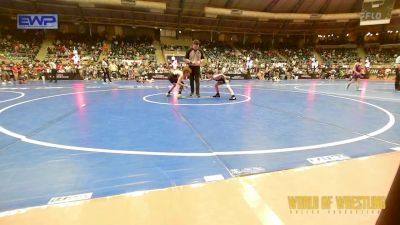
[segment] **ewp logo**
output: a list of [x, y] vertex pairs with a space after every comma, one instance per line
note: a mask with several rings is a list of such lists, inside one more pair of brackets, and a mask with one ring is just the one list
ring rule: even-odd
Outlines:
[[20, 29], [58, 29], [58, 15], [56, 14], [19, 14], [17, 17], [17, 28]]

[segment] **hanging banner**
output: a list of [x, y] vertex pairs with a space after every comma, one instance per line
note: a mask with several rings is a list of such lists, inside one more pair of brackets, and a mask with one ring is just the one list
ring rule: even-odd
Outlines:
[[390, 23], [391, 16], [394, 5], [395, 0], [364, 0], [361, 13], [360, 16], [360, 25], [367, 25], [386, 24]]

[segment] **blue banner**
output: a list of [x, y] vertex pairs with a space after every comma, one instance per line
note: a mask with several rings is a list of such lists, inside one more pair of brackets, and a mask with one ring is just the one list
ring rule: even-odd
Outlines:
[[17, 17], [17, 28], [20, 29], [58, 29], [58, 15], [56, 14], [18, 14]]

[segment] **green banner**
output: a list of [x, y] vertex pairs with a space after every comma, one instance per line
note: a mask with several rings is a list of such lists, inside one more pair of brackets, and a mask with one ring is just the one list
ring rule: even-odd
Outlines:
[[360, 16], [360, 25], [367, 25], [386, 24], [390, 23], [391, 15], [395, 0], [364, 0], [363, 6], [362, 9]]

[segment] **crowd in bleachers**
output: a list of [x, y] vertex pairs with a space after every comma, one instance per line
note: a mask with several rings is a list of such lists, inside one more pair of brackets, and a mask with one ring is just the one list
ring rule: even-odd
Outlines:
[[[158, 64], [155, 62], [147, 62], [143, 61], [137, 62], [128, 60], [112, 59], [108, 61], [108, 66], [111, 76], [115, 79], [133, 80], [137, 80], [141, 77], [146, 76], [151, 73], [170, 73], [170, 68], [167, 63], [163, 64], [162, 63]], [[78, 72], [83, 79], [88, 80], [97, 79], [103, 76], [103, 71], [101, 66], [98, 62], [94, 64], [92, 64], [85, 66], [81, 67]]]
[[146, 60], [152, 62], [156, 62], [155, 55], [155, 49], [150, 38], [146, 37], [140, 37], [128, 39], [127, 38], [123, 39], [118, 37], [111, 41], [111, 46], [108, 57], [111, 59], [134, 60]]
[[[2, 80], [9, 80], [40, 79], [43, 74], [49, 73], [49, 60], [53, 60], [57, 65], [57, 72], [79, 74], [80, 78], [87, 79], [97, 79], [102, 76], [102, 69], [99, 56], [102, 52], [108, 59], [110, 72], [114, 78], [129, 79], [135, 79], [150, 73], [170, 73], [170, 62], [164, 63], [157, 63], [152, 39], [147, 37], [122, 38], [118, 37], [108, 41], [104, 38], [96, 35], [92, 36], [77, 34], [57, 34], [52, 45], [47, 50], [46, 59], [42, 62], [34, 60], [43, 39], [43, 33], [38, 31], [11, 31], [2, 28], [0, 39], [0, 55], [4, 61], [1, 65], [1, 73], [9, 75], [9, 78], [4, 76]], [[204, 41], [201, 46], [206, 56], [206, 62], [202, 67], [203, 71], [222, 69], [225, 74], [244, 74], [262, 79], [285, 78], [293, 78], [301, 75], [318, 78], [334, 77], [343, 77], [351, 75], [349, 71], [358, 57], [357, 50], [349, 48], [323, 49], [316, 49], [324, 61], [318, 63], [314, 57], [311, 49], [297, 49], [293, 48], [271, 49], [262, 46], [250, 45], [236, 45], [219, 42]], [[399, 54], [398, 49], [390, 48], [366, 48], [366, 54], [372, 65], [393, 63], [395, 53]], [[164, 50], [180, 51], [183, 55], [190, 46], [161, 45]], [[80, 62], [76, 63], [72, 59], [75, 50], [80, 56]], [[180, 59], [179, 68], [185, 66], [184, 61]], [[314, 61], [318, 66], [313, 66]]]
[[105, 39], [99, 36], [95, 35], [91, 36], [79, 34], [70, 34], [58, 33], [53, 41], [53, 45], [47, 48], [47, 54], [46, 59], [56, 58], [63, 61], [68, 61], [73, 55], [73, 51], [76, 50], [80, 56], [82, 61], [98, 61], [100, 54], [104, 48]]
[[[5, 62], [7, 61], [2, 61], [0, 65], [0, 69], [2, 81], [2, 84], [6, 84], [8, 82], [14, 82], [19, 81], [19, 83], [24, 83], [28, 80], [36, 80], [41, 79], [46, 74], [50, 73], [50, 69], [49, 62], [41, 62], [37, 60], [25, 61], [27, 60], [22, 60], [21, 62], [17, 61], [18, 62], [11, 61]], [[57, 65], [57, 69], [62, 72], [72, 72], [72, 66], [68, 65], [64, 66], [60, 61]]]
[[31, 30], [10, 30], [3, 26], [0, 30], [0, 59], [15, 60], [25, 60], [29, 61], [35, 58], [40, 48], [44, 35], [43, 31]]
[[212, 69], [223, 68], [225, 73], [240, 73], [243, 67], [242, 64], [242, 57], [238, 51], [228, 44], [224, 43], [216, 42], [206, 42], [202, 44], [202, 48], [204, 52], [207, 57], [207, 62], [205, 66], [206, 70]]
[[275, 64], [281, 64], [285, 62], [285, 59], [282, 59], [274, 50], [270, 50], [265, 48], [240, 46], [232, 46], [227, 44], [215, 42], [207, 42], [202, 45], [208, 61], [204, 68], [215, 70], [221, 68], [226, 73], [236, 74], [251, 73], [256, 73], [260, 69], [264, 69], [270, 65]]
[[352, 64], [356, 61], [358, 56], [357, 49], [347, 48], [336, 48], [334, 49], [317, 49], [318, 52], [323, 60], [328, 66], [333, 64], [340, 65], [348, 65]]
[[391, 64], [393, 63], [395, 58], [396, 58], [395, 55], [400, 55], [400, 48], [388, 48], [370, 47], [372, 48], [367, 48], [365, 49], [366, 53], [366, 57], [370, 60], [371, 64], [378, 65], [387, 64]]
[[262, 46], [247, 46], [243, 45], [235, 46], [234, 47], [216, 42], [207, 42], [202, 44], [208, 59], [207, 65], [205, 65], [205, 69], [217, 70], [219, 68], [226, 73], [231, 74], [246, 74], [261, 79], [271, 79], [274, 77], [280, 77], [290, 78], [295, 77], [296, 74], [306, 74], [308, 71], [309, 62], [312, 56], [311, 51], [302, 49], [284, 49], [272, 50]]
[[309, 64], [310, 59], [314, 57], [310, 49], [290, 49], [284, 48], [286, 49], [279, 49], [278, 51], [279, 53], [290, 61], [291, 61], [291, 64], [297, 64], [300, 66], [307, 66], [307, 64]]

